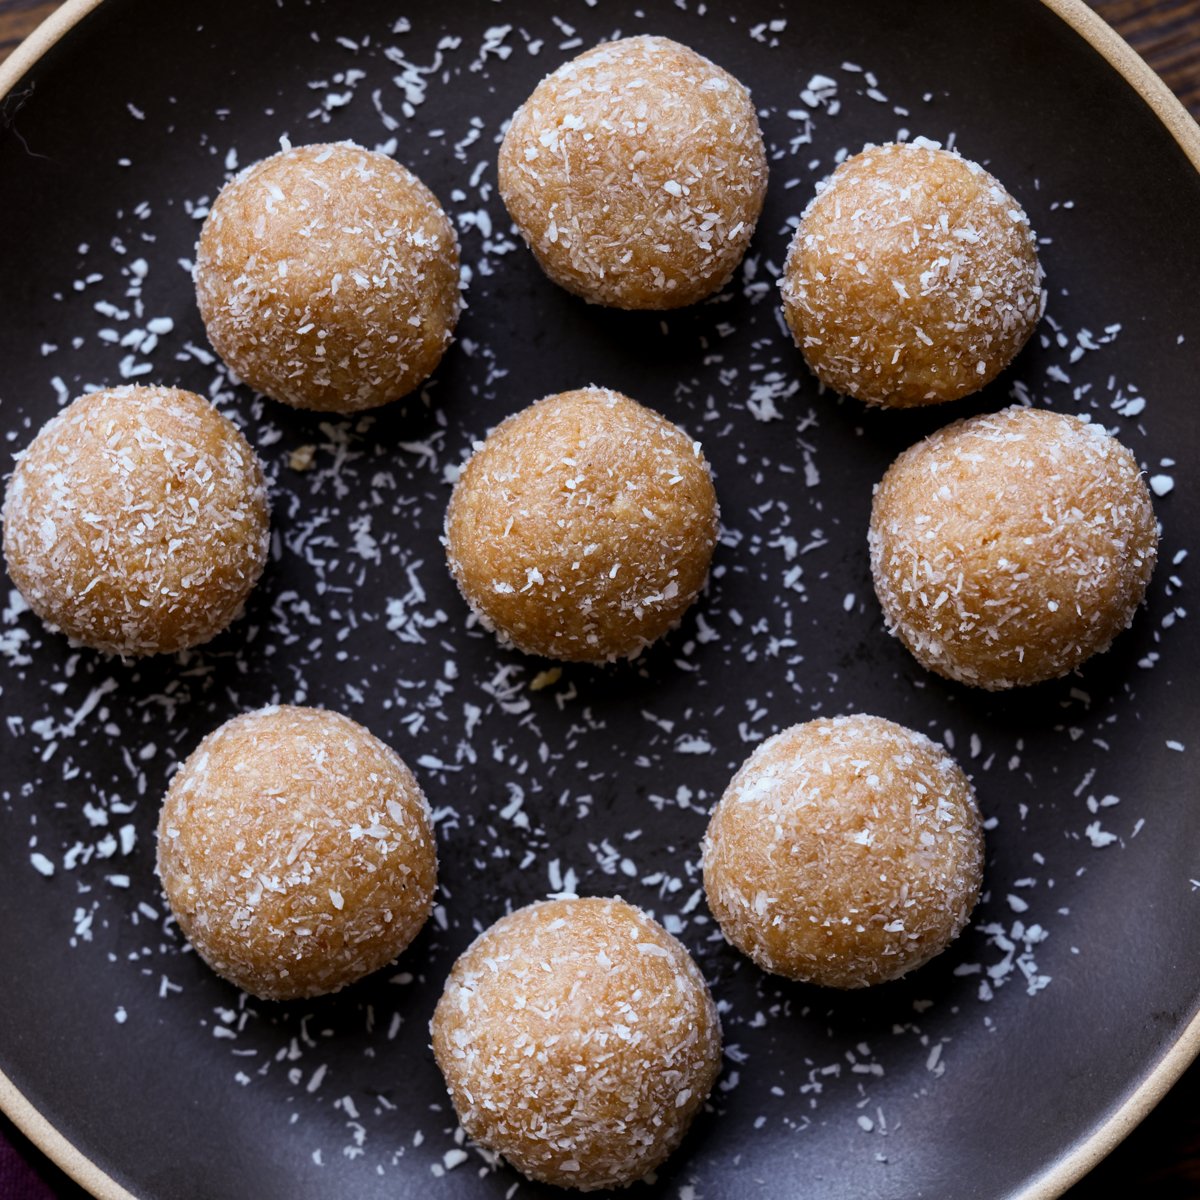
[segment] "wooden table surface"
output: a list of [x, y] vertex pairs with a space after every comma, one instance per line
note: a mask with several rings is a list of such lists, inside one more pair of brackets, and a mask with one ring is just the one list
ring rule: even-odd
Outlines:
[[[1148, 1200], [1196, 1200], [1200, 1195], [1200, 1062], [1196, 1063], [1135, 1132], [1089, 1176], [1068, 1193], [1068, 1200], [1108, 1200], [1141, 1194]], [[1178, 95], [1195, 118], [1200, 121], [1200, 0], [1092, 0], [1093, 7], [1129, 42]], [[58, 0], [0, 0], [0, 61], [58, 5]], [[48, 1163], [0, 1117], [0, 1136], [13, 1141], [55, 1193], [64, 1198], [82, 1197], [83, 1193]]]

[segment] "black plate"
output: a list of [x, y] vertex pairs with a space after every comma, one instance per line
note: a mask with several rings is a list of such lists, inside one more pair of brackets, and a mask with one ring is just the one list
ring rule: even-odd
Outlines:
[[[1032, 0], [811, 5], [650, 0], [558, 6], [471, 0], [410, 6], [258, 0], [109, 0], [41, 60], [7, 103], [0, 143], [0, 399], [8, 449], [19, 449], [66, 395], [133, 376], [205, 392], [234, 414], [271, 464], [277, 551], [245, 619], [208, 649], [176, 659], [126, 665], [71, 648], [9, 602], [3, 625], [0, 1070], [74, 1144], [136, 1197], [551, 1196], [462, 1145], [427, 1045], [427, 1022], [450, 964], [480, 926], [554, 889], [621, 894], [665, 919], [697, 956], [722, 1006], [729, 1057], [709, 1111], [646, 1197], [1002, 1197], [1029, 1187], [1102, 1126], [1179, 1037], [1200, 1006], [1197, 800], [1193, 764], [1200, 648], [1185, 612], [1195, 559], [1183, 557], [1197, 528], [1195, 387], [1200, 374], [1200, 178], [1150, 109], [1056, 14]], [[1152, 474], [1176, 478], [1157, 506], [1164, 527], [1161, 564], [1133, 631], [1076, 677], [1012, 696], [977, 694], [924, 674], [882, 629], [864, 552], [871, 486], [898, 450], [949, 418], [1004, 405], [1014, 392], [1115, 426]], [[157, 804], [172, 766], [221, 720], [276, 699], [338, 707], [392, 742], [419, 774], [438, 813], [442, 887], [437, 918], [395, 968], [333, 998], [281, 1007], [246, 1000], [206, 970], [167, 921], [152, 868]], [[991, 828], [986, 898], [959, 944], [915, 977], [864, 994], [838, 995], [767, 978], [720, 942], [698, 890], [697, 849], [708, 809], [756, 740], [801, 718], [873, 710], [947, 740], [974, 776]], [[716, 469], [726, 529], [709, 592], [678, 632], [634, 667], [566, 669], [556, 685], [530, 690], [544, 664], [505, 651], [469, 625], [438, 545], [450, 470], [490, 425], [541, 395], [591, 381], [626, 390], [698, 435]], [[203, 207], [231, 168], [274, 150], [280, 139], [388, 141], [455, 213], [472, 279], [458, 340], [423, 399], [357, 421], [329, 421], [256, 400], [211, 363], [186, 272]], [[645, 30], [674, 36], [716, 59], [751, 85], [773, 150], [771, 194], [745, 270], [717, 301], [665, 317], [594, 310], [550, 286], [511, 235], [493, 186], [496, 135], [541, 74], [602, 37]], [[882, 414], [819, 393], [779, 325], [774, 282], [794, 218], [838, 154], [903, 130], [947, 140], [989, 165], [1026, 206], [1044, 243], [1051, 301], [1040, 335], [1004, 377], [971, 403], [930, 412]], [[816, 74], [836, 81], [838, 110], [801, 99]], [[174, 323], [153, 348], [118, 342], [158, 317]], [[313, 470], [290, 469], [290, 451], [317, 445]]]

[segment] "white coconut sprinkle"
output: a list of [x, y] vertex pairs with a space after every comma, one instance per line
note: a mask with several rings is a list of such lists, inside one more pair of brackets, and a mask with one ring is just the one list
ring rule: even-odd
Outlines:
[[[216, 172], [210, 193], [135, 214], [98, 212], [74, 276], [52, 281], [68, 331], [37, 349], [46, 369], [45, 403], [63, 405], [88, 382], [111, 382], [148, 364], [150, 378], [178, 377], [243, 416], [289, 518], [276, 534], [272, 561], [309, 578], [299, 589], [284, 574], [269, 603], [249, 611], [246, 652], [234, 647], [170, 663], [170, 687], [109, 669], [53, 640], [9, 593], [0, 628], [5, 698], [21, 689], [26, 716], [9, 715], [10, 746], [30, 748], [30, 788], [59, 797], [49, 809], [30, 795], [4, 796], [6, 811], [30, 826], [30, 886], [101, 980], [115, 968], [98, 951], [117, 930], [141, 962], [123, 980], [116, 1023], [199, 986], [143, 868], [155, 808], [170, 769], [203, 733], [264, 688], [263, 701], [314, 701], [384, 716], [401, 752], [424, 755], [440, 836], [484, 871], [525, 882], [529, 899], [546, 891], [552, 860], [562, 887], [627, 889], [702, 956], [713, 933], [689, 848], [738, 756], [777, 728], [781, 709], [831, 713], [873, 698], [852, 665], [831, 667], [812, 639], [822, 620], [816, 598], [845, 592], [843, 549], [858, 537], [825, 488], [843, 469], [830, 437], [838, 429], [856, 451], [878, 445], [795, 378], [795, 360], [770, 309], [784, 237], [764, 228], [722, 304], [653, 333], [686, 365], [662, 399], [704, 443], [720, 471], [737, 471], [756, 499], [747, 511], [727, 512], [712, 585], [635, 700], [636, 743], [618, 743], [586, 677], [571, 669], [535, 690], [543, 664], [477, 651], [482, 637], [455, 604], [434, 545], [419, 541], [445, 507], [447, 474], [515, 396], [510, 357], [480, 326], [457, 347], [464, 405], [436, 391], [412, 404], [419, 430], [406, 442], [368, 422], [295, 422], [237, 389], [202, 339], [188, 304], [163, 302], [190, 269], [141, 239], [205, 216], [221, 175], [252, 156], [230, 145], [232, 123], [213, 119], [206, 151]], [[951, 1004], [1001, 1036], [1050, 983], [1038, 957], [1068, 969], [1071, 939], [1087, 962], [1085, 927], [1054, 890], [1088, 853], [1091, 871], [1128, 870], [1154, 822], [1132, 843], [1134, 797], [1098, 816], [1084, 810], [1085, 796], [1116, 790], [1117, 765], [1101, 742], [1118, 734], [1063, 686], [1063, 729], [1041, 731], [1035, 748], [1015, 733], [987, 730], [971, 766], [981, 798], [1012, 793], [989, 822], [999, 853], [991, 895], [961, 943], [961, 973], [897, 1019], [896, 1035], [848, 1062], [841, 1039], [765, 977], [745, 984], [752, 1008], [724, 1013], [730, 1043], [716, 1105], [744, 1102], [750, 1079], [772, 1066], [761, 1038], [804, 1023], [817, 1047], [805, 1073], [756, 1092], [746, 1123], [798, 1132], [812, 1121], [885, 1124], [867, 1100], [872, 1082], [913, 1058], [933, 1089], [942, 1073], [970, 1069], [952, 1045], [926, 1044]], [[212, 1046], [228, 1056], [229, 1085], [287, 1097], [297, 1154], [328, 1170], [361, 1155], [380, 1173], [406, 1178], [414, 1163], [445, 1172], [469, 1161], [452, 1116], [441, 1110], [396, 1139], [395, 1096], [359, 1093], [335, 1111], [337, 1040], [358, 1038], [365, 1050], [425, 1054], [425, 1035], [405, 999], [417, 968], [387, 974], [372, 1011], [339, 1004], [327, 1030], [302, 1011], [276, 1016], [225, 994]], [[435, 125], [447, 89], [501, 80], [532, 55], [555, 67], [555, 47], [579, 34], [529, 16], [502, 33], [449, 35], [426, 57], [406, 46], [407, 20], [324, 45], [330, 61], [308, 103], [317, 115], [289, 130], [297, 142], [348, 127], [403, 157]], [[915, 107], [941, 98], [850, 65], [796, 79], [767, 124], [776, 183], [798, 210], [813, 181], [843, 156], [838, 113], [887, 117], [867, 88]], [[1115, 334], [1091, 319], [1091, 332], [1043, 325], [1055, 371], [1012, 377], [1019, 398], [1118, 422], [1144, 462], [1160, 396], [1142, 396]], [[516, 269], [521, 255], [495, 191], [492, 155], [505, 115], [485, 111], [428, 143], [457, 166], [455, 190], [440, 197], [459, 230], [472, 302], [490, 303], [496, 275]], [[603, 816], [619, 781], [633, 780], [646, 804], [679, 824], [670, 855], [635, 827], [615, 828]], [[1033, 764], [1055, 745], [1076, 770], [1064, 783], [1063, 840], [1031, 837], [1022, 805], [1063, 805]], [[461, 884], [430, 931], [432, 956], [465, 943], [480, 921]], [[1139, 689], [1157, 687], [1188, 624], [1181, 616], [1154, 633]], [[715, 694], [729, 662], [758, 681], [746, 703]], [[695, 690], [691, 702], [660, 709], [654, 689], [665, 678]], [[380, 664], [364, 660], [361, 638], [374, 627], [398, 653]], [[28, 443], [18, 398], [5, 396], [10, 450]], [[370, 513], [371, 554], [350, 553], [349, 521]], [[888, 1136], [904, 1139], [904, 1116], [932, 1094], [889, 1104]], [[1070, 246], [1070, 208], [1063, 204], [1038, 230]], [[1163, 555], [1187, 577], [1178, 531], [1166, 526]], [[554, 844], [562, 822], [584, 826], [571, 854]], [[93, 747], [114, 745], [113, 770], [92, 774]], [[963, 747], [975, 732], [961, 709], [938, 717], [954, 724]], [[785, 32], [768, 27], [749, 47], [758, 55]], [[288, 667], [266, 681], [247, 667], [261, 661]], [[137, 131], [164, 117], [141, 99]], [[681, 1200], [705, 1195], [699, 1180], [676, 1185]], [[74, 719], [108, 674], [118, 683]], [[1087, 769], [1095, 776], [1072, 801], [1069, 788]], [[486, 767], [496, 782], [494, 795], [474, 782]], [[1159, 733], [1166, 751], [1185, 753], [1185, 742]], [[479, 1155], [471, 1168], [493, 1172], [495, 1161]], [[1110, 707], [1121, 722], [1136, 697]], [[116, 871], [131, 887], [99, 886]], [[279, 471], [295, 449], [305, 466]], [[913, 679], [922, 700], [936, 685]], [[770, 445], [745, 426], [774, 431]]]

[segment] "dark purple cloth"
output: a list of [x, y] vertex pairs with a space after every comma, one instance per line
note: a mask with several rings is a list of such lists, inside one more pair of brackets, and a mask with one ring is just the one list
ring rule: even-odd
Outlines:
[[0, 1141], [0, 1197], [4, 1200], [51, 1200], [53, 1192], [7, 1139]]
[[5, 1118], [0, 1115], [0, 1200], [82, 1200], [87, 1194], [56, 1167]]

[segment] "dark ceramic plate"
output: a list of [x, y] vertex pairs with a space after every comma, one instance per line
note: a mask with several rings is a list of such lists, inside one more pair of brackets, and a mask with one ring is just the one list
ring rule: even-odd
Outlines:
[[[276, 554], [244, 620], [207, 649], [176, 659], [124, 665], [68, 646], [8, 599], [1, 631], [0, 1060], [8, 1109], [100, 1194], [146, 1197], [494, 1197], [551, 1195], [463, 1144], [427, 1046], [427, 1022], [450, 964], [476, 931], [512, 906], [561, 890], [624, 895], [667, 921], [697, 956], [723, 1008], [728, 1061], [708, 1112], [645, 1195], [688, 1199], [1050, 1196], [1062, 1190], [1194, 1053], [1200, 990], [1200, 817], [1193, 764], [1200, 651], [1184, 596], [1194, 583], [1200, 358], [1200, 177], [1159, 116], [1059, 12], [1033, 1], [820, 4], [667, 2], [383, 4], [277, 0], [106, 0], [30, 68], [6, 101], [0, 136], [0, 420], [14, 452], [68, 395], [130, 378], [178, 384], [215, 397], [259, 446], [273, 474]], [[1072, 678], [1014, 695], [980, 695], [924, 674], [883, 630], [868, 575], [864, 536], [872, 486], [897, 451], [949, 418], [1004, 405], [1014, 395], [1100, 419], [1133, 447], [1161, 494], [1162, 558], [1144, 611], [1110, 653]], [[206, 971], [166, 919], [153, 871], [157, 803], [173, 765], [231, 714], [278, 699], [341, 708], [392, 742], [419, 773], [438, 815], [443, 884], [436, 918], [397, 966], [333, 998], [284, 1006], [251, 1002]], [[952, 951], [907, 980], [862, 994], [837, 995], [765, 977], [720, 941], [698, 890], [697, 849], [708, 809], [756, 740], [797, 720], [855, 710], [875, 711], [945, 739], [973, 774], [991, 827], [986, 899]], [[542, 668], [470, 627], [438, 545], [449, 471], [487, 428], [537, 397], [591, 380], [630, 392], [701, 437], [717, 473], [726, 529], [709, 592], [677, 633], [634, 666], [565, 670], [557, 683], [533, 688]], [[392, 145], [455, 214], [471, 281], [458, 341], [422, 398], [357, 421], [331, 421], [260, 401], [224, 377], [208, 353], [186, 270], [205, 204], [230, 170], [273, 151], [284, 133], [294, 142], [345, 138]], [[492, 166], [501, 124], [544, 72], [598, 39], [648, 29], [693, 44], [751, 85], [772, 150], [772, 189], [746, 268], [715, 302], [664, 317], [594, 310], [553, 288], [507, 230]], [[1020, 197], [1041, 237], [1051, 296], [1041, 334], [997, 384], [955, 409], [881, 414], [818, 392], [778, 322], [774, 282], [794, 218], [840, 153], [906, 131], [947, 141], [986, 163]], [[315, 447], [310, 470], [292, 465], [300, 447]]]

